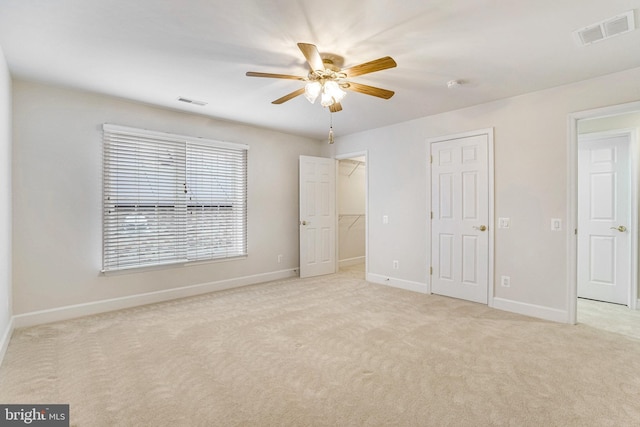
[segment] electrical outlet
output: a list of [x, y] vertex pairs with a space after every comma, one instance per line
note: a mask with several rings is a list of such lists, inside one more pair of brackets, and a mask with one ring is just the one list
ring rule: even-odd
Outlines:
[[397, 260], [393, 260], [393, 269], [399, 269], [399, 261]]
[[277, 261], [278, 263], [282, 263], [283, 257], [282, 253], [281, 255], [280, 253], [277, 257]]
[[388, 215], [383, 215], [382, 220], [383, 224], [388, 224], [389, 220], [389, 219]]
[[501, 286], [504, 287], [510, 287], [510, 276], [501, 276]]

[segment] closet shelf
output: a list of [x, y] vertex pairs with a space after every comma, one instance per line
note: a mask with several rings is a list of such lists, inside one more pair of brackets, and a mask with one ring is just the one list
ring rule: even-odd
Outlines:
[[358, 167], [364, 164], [364, 162], [358, 161], [356, 161], [356, 165], [355, 166], [352, 170], [348, 175], [348, 177], [352, 177], [350, 176], [356, 171]]
[[352, 228], [360, 219], [365, 217], [365, 214], [340, 214], [339, 216], [339, 220], [340, 220], [345, 217], [351, 217], [351, 218], [355, 217], [351, 223], [348, 227], [348, 229]]

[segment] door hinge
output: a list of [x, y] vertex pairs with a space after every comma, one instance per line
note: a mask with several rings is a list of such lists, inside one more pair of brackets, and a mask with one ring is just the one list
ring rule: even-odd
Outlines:
[[429, 274], [432, 275], [433, 275], [433, 267], [429, 267], [431, 268], [428, 270], [430, 270]]
[[431, 211], [430, 214], [430, 219], [433, 219], [433, 211]]
[[433, 156], [432, 155], [428, 156], [431, 158], [429, 160], [432, 165], [433, 161]]

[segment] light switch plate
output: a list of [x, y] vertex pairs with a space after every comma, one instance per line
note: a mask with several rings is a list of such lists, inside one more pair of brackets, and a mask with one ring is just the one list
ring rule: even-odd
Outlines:
[[510, 227], [510, 218], [508, 218], [500, 217], [498, 220], [498, 228], [505, 229], [511, 228]]
[[562, 219], [558, 218], [552, 218], [551, 221], [551, 230], [554, 231], [558, 231], [562, 230]]

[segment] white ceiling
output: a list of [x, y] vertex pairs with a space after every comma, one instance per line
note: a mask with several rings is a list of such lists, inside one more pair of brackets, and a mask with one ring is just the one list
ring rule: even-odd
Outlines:
[[[588, 46], [578, 46], [572, 35], [573, 31], [632, 9], [639, 23], [640, 0], [313, 0], [0, 0], [0, 42], [13, 76], [108, 94], [133, 100], [317, 138], [326, 138], [330, 113], [318, 104], [312, 105], [302, 96], [277, 106], [270, 102], [302, 86], [300, 81], [245, 77], [245, 71], [306, 75], [307, 66], [296, 42], [316, 43], [320, 51], [344, 55], [346, 67], [389, 55], [395, 59], [399, 67], [354, 78], [355, 81], [396, 91], [395, 96], [388, 101], [350, 91], [342, 103], [344, 110], [332, 116], [336, 136], [347, 134], [573, 82], [640, 66], [640, 31], [634, 31]], [[210, 103], [202, 108], [175, 100], [181, 96]], [[447, 89], [448, 80], [459, 79], [466, 83], [456, 90]]]

